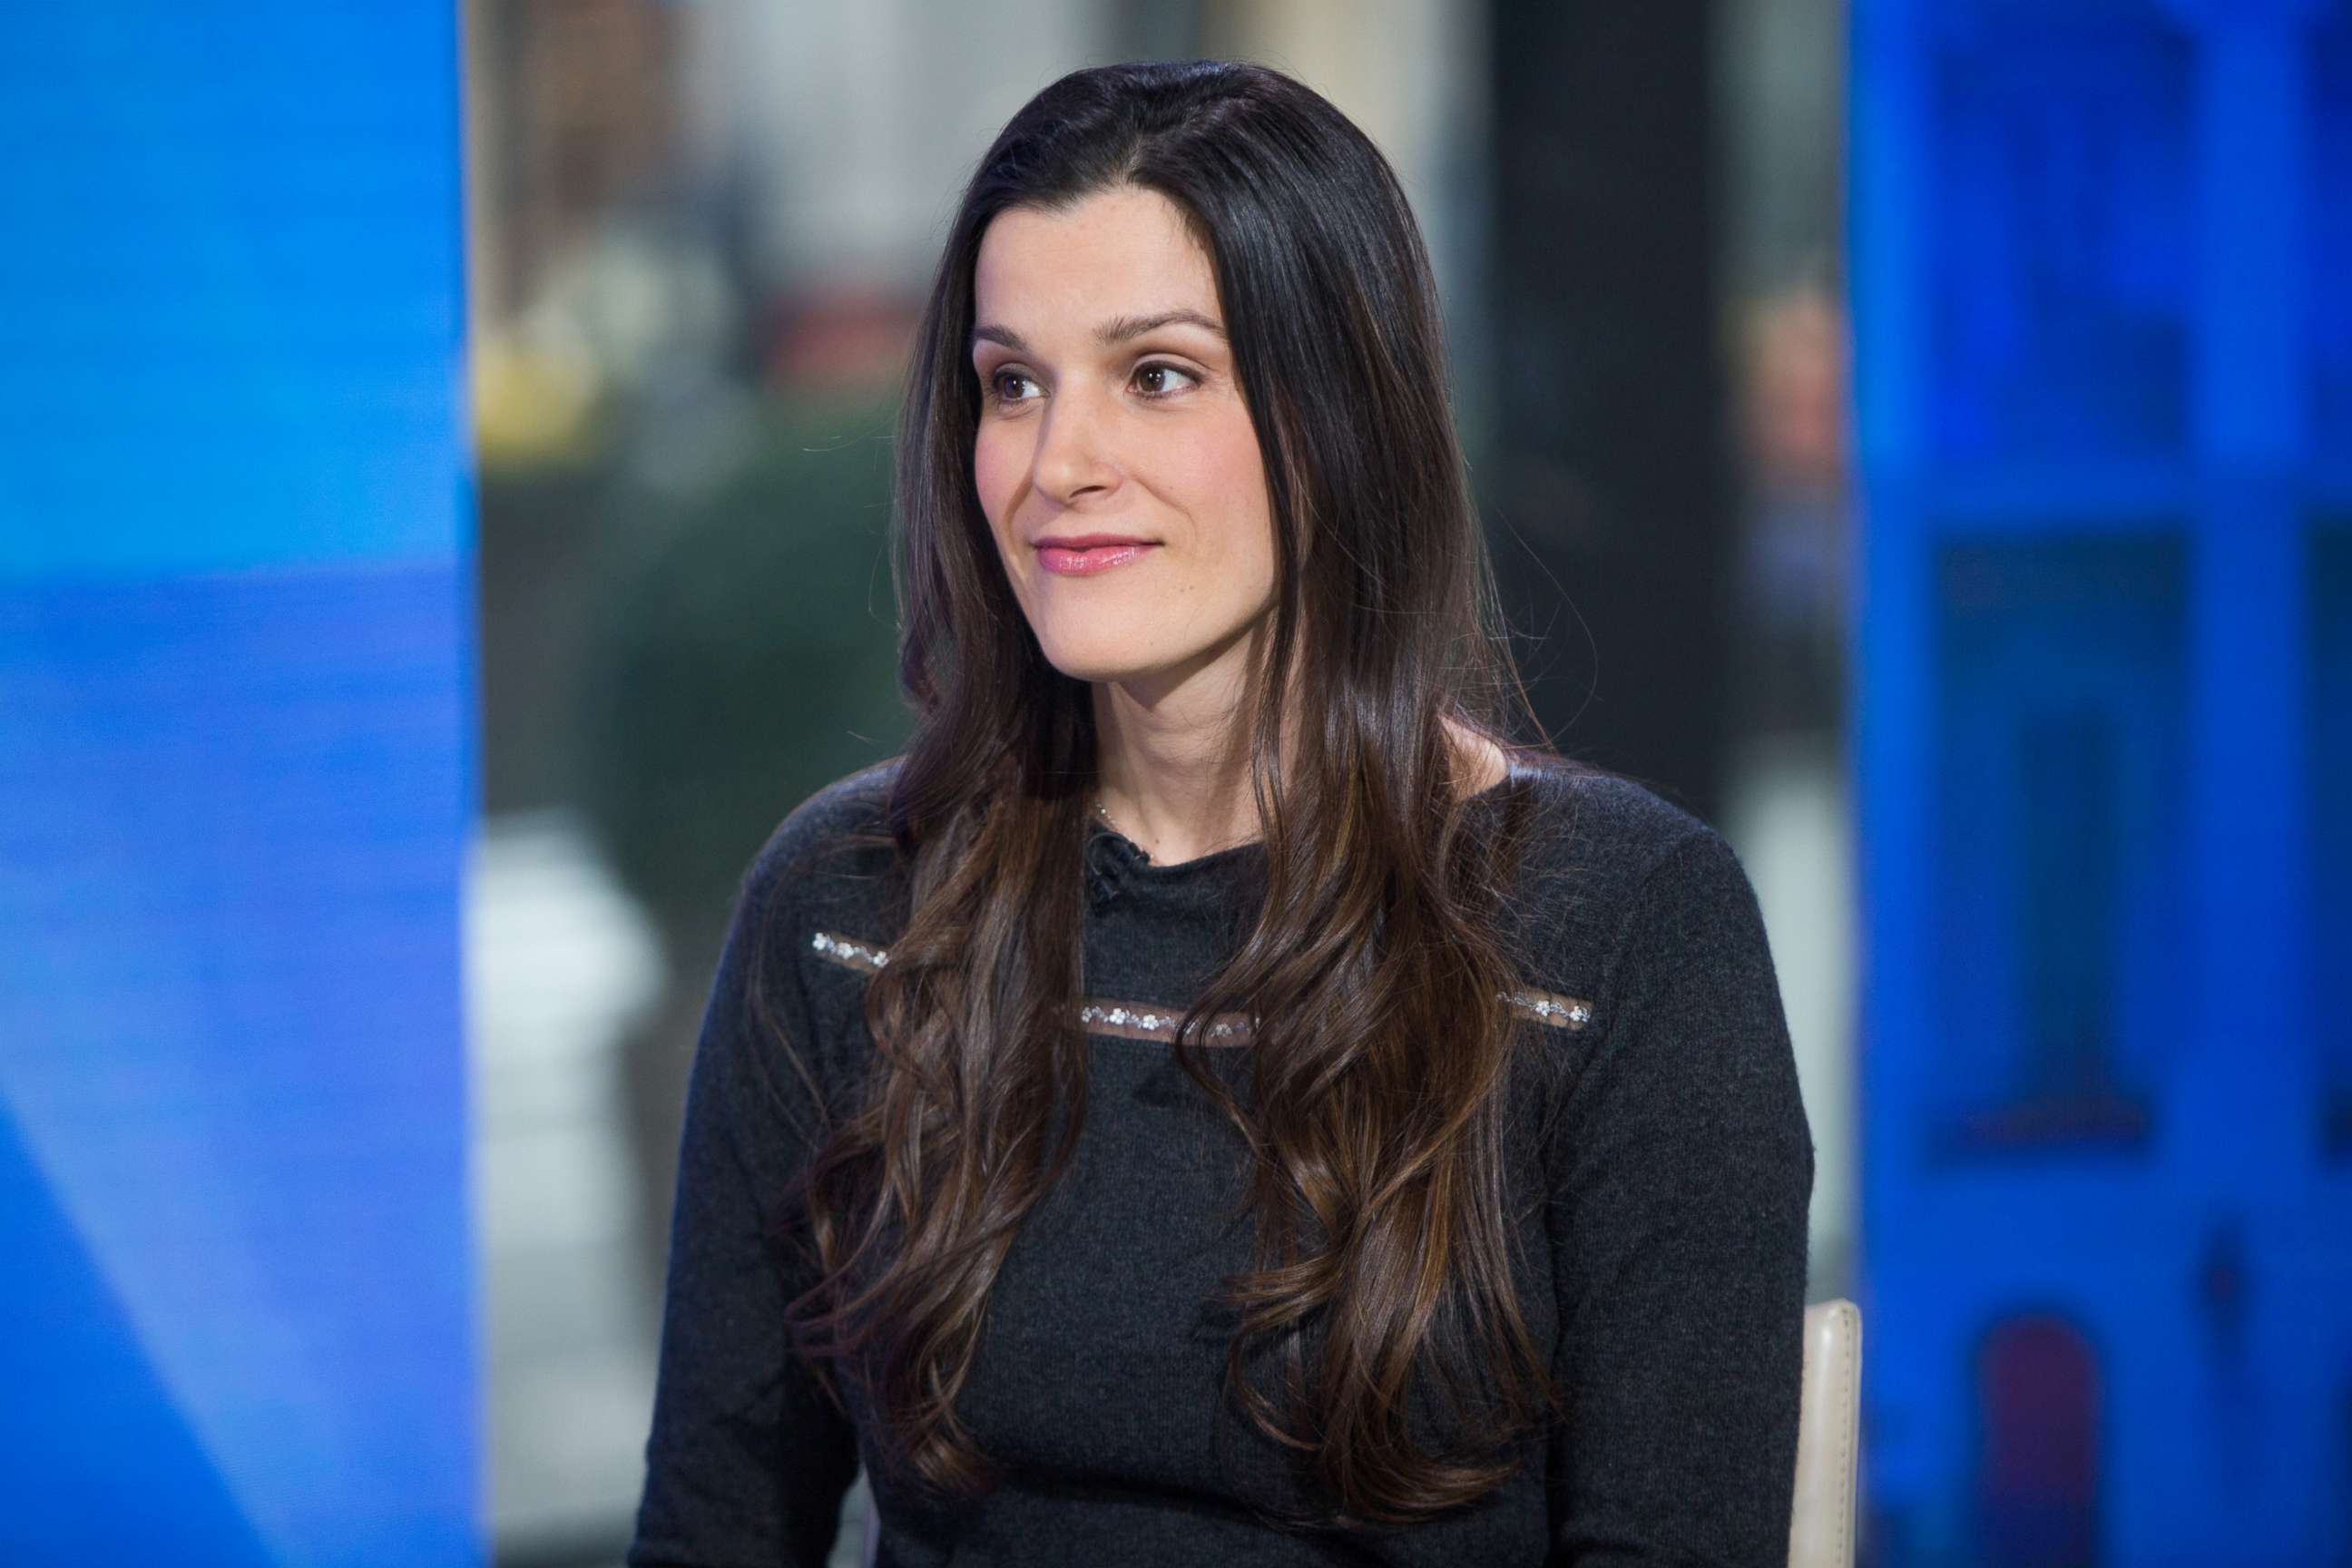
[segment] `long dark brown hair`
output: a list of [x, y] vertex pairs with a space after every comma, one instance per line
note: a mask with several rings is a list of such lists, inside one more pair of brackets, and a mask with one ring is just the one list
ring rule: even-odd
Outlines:
[[[1242, 1198], [1256, 1217], [1254, 1268], [1223, 1282], [1234, 1323], [1226, 1384], [1254, 1423], [1301, 1458], [1327, 1525], [1406, 1525], [1486, 1495], [1521, 1463], [1519, 1442], [1559, 1401], [1515, 1294], [1505, 1181], [1506, 1076], [1518, 1033], [1503, 996], [1517, 981], [1496, 916], [1510, 873], [1506, 837], [1465, 832], [1469, 778], [1448, 724], [1532, 757], [1509, 739], [1528, 704], [1509, 661], [1454, 426], [1436, 291], [1421, 235], [1389, 163], [1328, 101], [1283, 74], [1247, 64], [1193, 62], [1080, 69], [1040, 91], [997, 136], [962, 195], [923, 314], [898, 427], [895, 538], [901, 682], [919, 716], [887, 795], [887, 834], [908, 878], [911, 914], [866, 995], [875, 1056], [862, 1097], [828, 1128], [802, 1190], [823, 1281], [792, 1308], [803, 1350], [858, 1379], [902, 1471], [951, 1495], [983, 1491], [1000, 1474], [956, 1416], [991, 1288], [1022, 1219], [1062, 1174], [1085, 1110], [1087, 1047], [1078, 1024], [1084, 844], [1097, 757], [1090, 688], [1048, 664], [1013, 594], [975, 489], [974, 262], [985, 228], [1008, 207], [1063, 212], [1093, 194], [1132, 185], [1169, 198], [1211, 260], [1234, 361], [1261, 450], [1276, 538], [1276, 587], [1244, 715], [1265, 853], [1264, 911], [1234, 960], [1181, 1025], [1176, 1058], [1238, 1130], [1252, 1159]], [[1235, 1096], [1198, 1057], [1194, 1030], [1219, 1011], [1255, 1017], [1245, 1095]], [[1406, 1418], [1418, 1399], [1453, 1419], [1438, 1441]], [[1263, 1350], [1281, 1374], [1270, 1394], [1251, 1371]]]

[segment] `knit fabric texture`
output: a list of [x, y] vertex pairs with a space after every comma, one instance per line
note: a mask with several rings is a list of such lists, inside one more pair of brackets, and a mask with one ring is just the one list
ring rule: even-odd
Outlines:
[[[1568, 1413], [1525, 1446], [1519, 1473], [1474, 1505], [1408, 1528], [1333, 1531], [1269, 1522], [1308, 1500], [1297, 1458], [1259, 1432], [1224, 1387], [1227, 1315], [1210, 1302], [1222, 1279], [1249, 1267], [1253, 1221], [1233, 1210], [1246, 1170], [1240, 1138], [1150, 1031], [1088, 1023], [1087, 1102], [1073, 1164], [1023, 1224], [993, 1286], [959, 1416], [1008, 1479], [981, 1497], [949, 1500], [892, 1479], [850, 1379], [837, 1410], [788, 1337], [783, 1310], [816, 1276], [776, 1235], [794, 1220], [775, 1200], [804, 1165], [823, 1106], [854, 1105], [872, 1054], [862, 994], [906, 918], [906, 885], [888, 849], [844, 849], [847, 832], [878, 829], [892, 763], [828, 785], [786, 818], [746, 870], [691, 1066], [645, 1487], [627, 1562], [634, 1568], [819, 1568], [862, 1460], [875, 1486], [877, 1565], [1083, 1564], [1092, 1568], [1266, 1564], [1784, 1564], [1789, 1552], [1813, 1152], [1770, 954], [1750, 881], [1718, 834], [1632, 781], [1559, 760], [1516, 766], [1470, 808], [1523, 813], [1535, 830], [1504, 917], [1528, 991], [1585, 1005], [1527, 1016], [1525, 1069], [1515, 1067], [1509, 1193], [1521, 1312], [1550, 1353]], [[1100, 821], [1085, 842], [1084, 990], [1133, 1011], [1178, 1015], [1239, 946], [1264, 895], [1265, 847], [1253, 842], [1164, 867]], [[1202, 1053], [1241, 1091], [1247, 1039]], [[754, 948], [762, 953], [760, 1010], [750, 1006]], [[773, 1036], [781, 1028], [810, 1071], [803, 1078]]]

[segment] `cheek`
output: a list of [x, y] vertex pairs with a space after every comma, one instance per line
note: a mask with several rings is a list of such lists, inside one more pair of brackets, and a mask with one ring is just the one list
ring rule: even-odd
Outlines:
[[1194, 472], [1200, 476], [1203, 492], [1201, 511], [1218, 520], [1221, 554], [1235, 565], [1246, 564], [1259, 574], [1270, 574], [1274, 552], [1269, 503], [1260, 447], [1245, 417], [1209, 434], [1196, 452]]
[[1002, 526], [1022, 468], [1022, 461], [1007, 442], [983, 426], [975, 442], [973, 474], [975, 489], [985, 514], [1002, 543]]

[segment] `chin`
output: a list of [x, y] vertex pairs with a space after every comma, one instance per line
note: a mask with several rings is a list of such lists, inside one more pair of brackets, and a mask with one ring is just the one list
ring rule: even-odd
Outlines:
[[1131, 679], [1150, 673], [1157, 664], [1139, 662], [1129, 650], [1090, 650], [1087, 652], [1061, 652], [1049, 646], [1046, 650], [1048, 661], [1060, 672], [1074, 679], [1093, 682]]
[[1151, 674], [1176, 661], [1139, 642], [1132, 628], [1106, 626], [1039, 636], [1039, 645], [1050, 665], [1071, 679], [1093, 682], [1129, 679]]

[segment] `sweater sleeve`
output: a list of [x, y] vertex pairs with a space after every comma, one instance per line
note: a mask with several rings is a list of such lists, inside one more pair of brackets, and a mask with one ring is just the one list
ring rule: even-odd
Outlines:
[[771, 1226], [805, 1231], [805, 1213], [779, 1214], [775, 1199], [811, 1154], [817, 1101], [751, 1006], [751, 958], [756, 945], [767, 953], [759, 980], [772, 1016], [815, 1073], [817, 1068], [793, 939], [791, 858], [773, 839], [745, 876], [702, 1022], [688, 1079], [645, 1483], [626, 1562], [633, 1568], [818, 1568], [826, 1561], [858, 1459], [854, 1426], [834, 1406], [786, 1335], [784, 1306], [815, 1280], [814, 1271]]
[[1598, 1010], [1605, 1032], [1554, 1121], [1548, 1146], [1560, 1338], [1556, 1366], [1569, 1410], [1549, 1456], [1552, 1564], [1785, 1564], [1792, 1509], [1813, 1150], [1761, 917], [1750, 883], [1726, 841], [1699, 827], [1664, 856], [1633, 898]]

